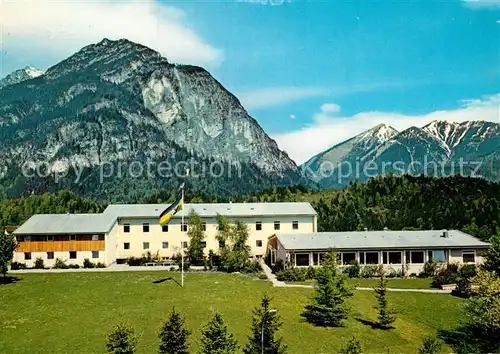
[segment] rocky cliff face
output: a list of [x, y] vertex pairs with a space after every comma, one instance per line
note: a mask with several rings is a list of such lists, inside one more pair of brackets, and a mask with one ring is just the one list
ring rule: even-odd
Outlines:
[[[0, 139], [4, 142], [0, 148], [0, 183], [3, 187], [3, 194], [17, 194], [38, 189], [68, 188], [103, 198], [134, 199], [138, 188], [145, 194], [176, 185], [179, 173], [167, 177], [157, 175], [159, 163], [184, 170], [190, 167], [192, 187], [200, 192], [213, 193], [231, 193], [255, 191], [277, 184], [301, 183], [300, 171], [294, 163], [246, 112], [236, 97], [230, 93], [205, 70], [199, 67], [171, 64], [158, 53], [148, 48], [126, 40], [112, 41], [106, 39], [98, 43], [86, 47], [67, 59], [48, 69], [46, 73], [30, 80], [3, 87], [0, 91]], [[121, 193], [116, 185], [118, 179], [110, 178], [102, 183], [98, 175], [104, 166], [116, 168], [123, 163], [128, 168], [149, 163], [153, 165], [154, 175], [135, 179], [123, 172], [120, 180], [125, 191]], [[48, 179], [27, 178], [19, 172], [23, 166], [47, 168]], [[239, 165], [239, 175], [228, 177], [226, 171], [219, 178], [220, 169]], [[73, 184], [74, 174], [85, 168], [86, 180]], [[200, 176], [203, 167], [211, 168], [216, 163], [218, 167]], [[54, 183], [57, 174], [65, 177]]]
[[309, 160], [302, 167], [308, 175], [324, 187], [342, 187], [355, 180], [365, 180], [370, 177], [378, 174], [397, 173], [425, 174], [435, 176], [458, 174], [480, 176], [495, 180], [500, 180], [500, 124], [481, 121], [454, 123], [439, 121], [435, 121], [422, 128], [411, 127], [401, 132], [385, 125], [381, 125], [333, 147]]

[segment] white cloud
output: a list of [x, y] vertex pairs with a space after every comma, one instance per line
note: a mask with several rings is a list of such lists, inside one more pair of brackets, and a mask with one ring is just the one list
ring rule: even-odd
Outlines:
[[332, 103], [324, 103], [320, 108], [321, 112], [326, 113], [335, 113], [340, 112], [340, 106], [336, 104]]
[[474, 9], [500, 9], [500, 0], [462, 0], [462, 2], [467, 8]]
[[153, 0], [137, 2], [98, 1], [51, 1], [29, 0], [25, 1], [0, 1], [0, 23], [3, 28], [0, 43], [6, 52], [11, 48], [20, 48], [42, 55], [48, 50], [62, 56], [67, 56], [91, 43], [98, 42], [104, 38], [115, 39], [125, 38], [142, 44], [157, 50], [173, 62], [218, 66], [222, 59], [222, 51], [207, 43], [187, 25], [184, 12], [174, 7], [161, 5]]
[[245, 108], [248, 110], [257, 110], [265, 108], [280, 106], [296, 101], [314, 97], [337, 96], [363, 92], [377, 91], [390, 88], [419, 84], [422, 81], [415, 81], [411, 82], [380, 82], [360, 84], [355, 84], [340, 86], [295, 86], [273, 87], [263, 88], [252, 91], [240, 92], [237, 95]]
[[362, 112], [351, 116], [333, 117], [323, 112], [316, 113], [313, 117], [314, 123], [310, 126], [294, 132], [279, 134], [273, 136], [281, 149], [285, 150], [296, 163], [300, 164], [317, 154], [332, 146], [383, 123], [391, 126], [400, 131], [404, 130], [412, 126], [421, 127], [435, 120], [459, 122], [474, 120], [490, 121], [500, 123], [500, 94], [496, 94], [477, 99], [463, 101], [458, 109], [451, 110], [435, 111], [421, 115], [408, 115], [392, 112]]
[[237, 2], [254, 4], [261, 5], [279, 6], [284, 4], [287, 3], [291, 2], [291, 0], [237, 0]]
[[272, 87], [249, 92], [240, 93], [238, 96], [244, 107], [249, 110], [254, 110], [278, 106], [307, 98], [325, 96], [331, 93], [330, 88], [318, 87]]

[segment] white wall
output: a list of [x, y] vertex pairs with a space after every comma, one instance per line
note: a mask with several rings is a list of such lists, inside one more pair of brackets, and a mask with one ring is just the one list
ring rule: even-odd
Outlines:
[[[158, 252], [161, 257], [171, 257], [180, 251], [181, 241], [189, 242], [189, 238], [187, 232], [181, 232], [181, 218], [176, 218], [172, 219], [168, 226], [168, 232], [163, 232], [157, 218], [141, 219], [136, 219], [124, 218], [119, 220], [117, 228], [110, 235], [110, 242], [106, 244], [107, 249], [112, 246], [111, 238], [116, 239], [117, 246], [117, 251], [116, 258], [140, 257], [149, 250], [153, 255]], [[288, 216], [286, 217], [258, 217], [238, 218], [238, 220], [247, 224], [249, 232], [248, 244], [251, 248], [251, 251], [254, 256], [264, 256], [266, 252], [268, 237], [276, 233], [296, 233], [313, 232], [315, 218], [311, 217], [295, 216]], [[209, 250], [218, 251], [218, 241], [216, 240], [217, 230], [217, 225], [216, 218], [202, 218], [203, 222], [206, 222], [205, 240], [207, 244], [205, 251], [207, 255]], [[149, 233], [143, 232], [143, 223], [149, 223]], [[130, 232], [125, 234], [123, 224], [130, 224]], [[274, 221], [280, 221], [280, 230], [274, 230]], [[256, 230], [256, 221], [262, 222], [262, 230]], [[298, 230], [293, 230], [293, 221], [299, 221]], [[149, 242], [149, 249], [143, 249], [143, 242]], [[168, 249], [162, 248], [162, 242], [168, 242]], [[124, 247], [125, 242], [130, 244], [130, 249], [126, 250]], [[257, 246], [257, 241], [262, 241], [262, 246]], [[234, 223], [235, 219], [229, 218], [230, 222]], [[185, 221], [187, 224], [187, 216]]]

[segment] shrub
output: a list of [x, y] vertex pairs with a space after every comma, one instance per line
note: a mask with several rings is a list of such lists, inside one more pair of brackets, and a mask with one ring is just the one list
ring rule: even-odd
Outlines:
[[68, 267], [71, 269], [78, 269], [81, 267], [77, 264], [70, 264]]
[[[180, 253], [176, 253], [172, 258], [175, 262], [180, 270], [181, 270], [182, 262], [182, 254]], [[190, 263], [188, 257], [184, 256], [184, 262], [183, 260], [184, 266], [184, 270], [188, 270], [190, 267]]]
[[471, 284], [468, 279], [464, 278], [460, 278], [457, 282], [455, 289], [452, 291], [452, 295], [464, 298], [469, 298], [472, 294], [472, 289]]
[[432, 277], [436, 274], [438, 267], [438, 265], [436, 261], [432, 259], [427, 261], [424, 264], [423, 270], [420, 274], [421, 277]]
[[280, 271], [285, 269], [284, 264], [284, 262], [280, 259], [278, 259], [275, 264], [271, 267], [272, 272], [275, 274]]
[[54, 269], [68, 269], [69, 267], [66, 263], [59, 258], [56, 258], [56, 259], [53, 266]]
[[391, 267], [388, 270], [386, 277], [389, 278], [399, 278], [403, 277], [403, 273], [402, 269], [395, 269]]
[[266, 274], [261, 272], [261, 273], [258, 274], [258, 278], [262, 280], [264, 280], [268, 279]]
[[246, 268], [242, 269], [242, 272], [247, 273], [257, 273], [262, 271], [262, 267], [259, 261], [256, 259], [249, 263]]
[[85, 258], [84, 260], [83, 267], [86, 268], [95, 268], [95, 264], [91, 262], [88, 258]]
[[39, 258], [36, 258], [34, 266], [35, 269], [42, 269], [46, 268], [44, 266], [44, 261], [41, 257], [37, 257]]
[[276, 276], [277, 280], [282, 281], [297, 281], [301, 282], [307, 280], [307, 270], [303, 268], [293, 267], [292, 267], [280, 271], [276, 273]]
[[102, 263], [103, 262], [98, 262], [96, 265], [97, 268], [106, 268], [106, 264]]
[[22, 270], [27, 268], [26, 264], [18, 262], [12, 262], [11, 265], [11, 270]]
[[306, 278], [309, 279], [315, 279], [316, 275], [316, 269], [314, 267], [310, 266], [307, 269], [306, 274]]
[[477, 275], [477, 268], [475, 264], [465, 264], [467, 265], [463, 265], [458, 271], [458, 274], [460, 278], [468, 280], [471, 279]]
[[430, 336], [428, 336], [424, 338], [422, 346], [419, 349], [418, 353], [421, 354], [439, 354], [441, 351], [442, 345], [440, 341]]
[[454, 263], [450, 263], [442, 266], [438, 269], [433, 278], [432, 282], [432, 286], [437, 287], [447, 284], [452, 284], [456, 283], [459, 279], [458, 272], [458, 265]]
[[131, 257], [127, 259], [127, 264], [130, 266], [140, 266], [144, 264], [145, 262], [144, 258], [135, 257]]
[[354, 259], [346, 269], [345, 271], [350, 278], [359, 278], [360, 276], [361, 271], [361, 267], [358, 261]]
[[380, 276], [383, 272], [383, 265], [367, 265], [363, 267], [362, 266], [361, 272], [360, 274], [362, 278], [370, 278]]

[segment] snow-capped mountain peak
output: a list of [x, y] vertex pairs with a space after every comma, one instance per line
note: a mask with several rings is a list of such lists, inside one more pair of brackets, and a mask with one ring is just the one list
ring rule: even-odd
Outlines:
[[5, 87], [19, 83], [28, 80], [38, 77], [44, 74], [44, 71], [35, 68], [31, 66], [27, 66], [17, 70], [9, 74], [5, 78], [0, 79], [0, 89]]

